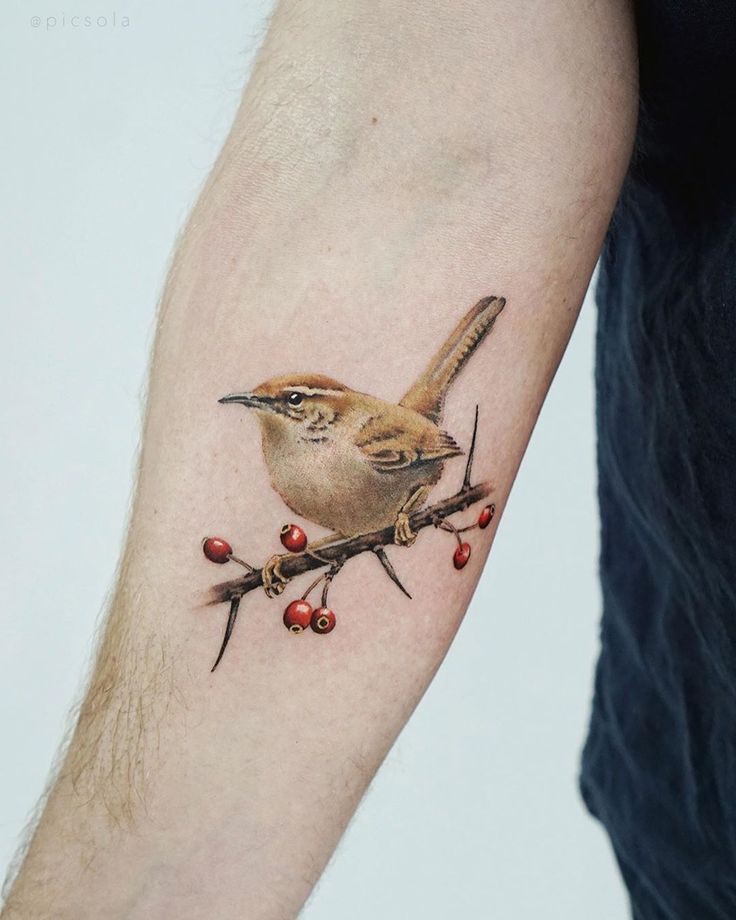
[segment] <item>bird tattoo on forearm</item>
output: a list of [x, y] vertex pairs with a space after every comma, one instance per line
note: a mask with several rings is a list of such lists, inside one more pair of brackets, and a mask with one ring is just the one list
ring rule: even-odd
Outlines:
[[[428, 516], [423, 510], [433, 486], [441, 479], [446, 462], [464, 452], [441, 424], [447, 391], [493, 327], [506, 302], [503, 297], [487, 296], [478, 301], [461, 319], [421, 374], [397, 404], [355, 390], [332, 378], [316, 373], [290, 374], [274, 377], [247, 391], [222, 396], [219, 403], [244, 407], [255, 415], [260, 427], [263, 455], [271, 485], [291, 511], [303, 519], [333, 531], [329, 536], [312, 543], [298, 524], [285, 525], [280, 538], [289, 552], [271, 557], [260, 570], [235, 555], [228, 541], [211, 536], [203, 542], [205, 556], [216, 563], [235, 561], [249, 570], [245, 577], [215, 589], [215, 601], [230, 600], [231, 608], [225, 638], [214, 667], [218, 665], [231, 634], [242, 596], [260, 583], [269, 597], [281, 595], [293, 575], [321, 567], [327, 569], [302, 596], [287, 607], [283, 622], [296, 635], [310, 625], [315, 632], [329, 633], [337, 620], [327, 605], [327, 593], [332, 580], [348, 558], [368, 549], [374, 551], [392, 580], [407, 594], [385, 552], [385, 545], [412, 546], [417, 537], [417, 526], [430, 524], [452, 532], [459, 543], [454, 558], [455, 568], [463, 568], [471, 548], [459, 538], [463, 531], [488, 525], [496, 508], [489, 504], [471, 527], [455, 528], [446, 517], [488, 494], [490, 488], [475, 487], [479, 497], [471, 497], [470, 473], [477, 429], [477, 415], [463, 486], [455, 506], [441, 507]], [[322, 604], [314, 611], [307, 596], [322, 581]]]

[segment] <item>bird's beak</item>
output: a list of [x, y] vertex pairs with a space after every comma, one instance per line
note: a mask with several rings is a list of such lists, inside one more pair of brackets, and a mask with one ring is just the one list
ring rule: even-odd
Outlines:
[[249, 408], [263, 409], [267, 408], [266, 401], [264, 398], [255, 395], [251, 393], [244, 393], [240, 394], [231, 394], [224, 396], [217, 401], [223, 404], [234, 403], [241, 404]]

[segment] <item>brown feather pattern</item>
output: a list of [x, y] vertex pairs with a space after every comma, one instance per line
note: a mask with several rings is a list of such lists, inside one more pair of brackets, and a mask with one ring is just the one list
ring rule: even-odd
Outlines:
[[363, 426], [354, 443], [377, 471], [388, 471], [405, 468], [460, 455], [462, 451], [452, 437], [423, 416], [404, 407], [404, 412], [397, 413], [395, 407], [389, 420], [382, 414], [373, 415]]
[[419, 413], [434, 422], [439, 422], [448, 388], [478, 346], [489, 332], [506, 303], [504, 298], [491, 296], [479, 300], [461, 320], [422, 374], [401, 400], [399, 404]]

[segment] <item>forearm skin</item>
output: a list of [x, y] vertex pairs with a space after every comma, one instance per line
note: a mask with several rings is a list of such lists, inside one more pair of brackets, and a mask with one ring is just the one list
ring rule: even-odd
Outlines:
[[[630, 153], [636, 110], [635, 64], [629, 10], [624, 3], [429, 2], [425, 3], [288, 2], [279, 6], [227, 143], [179, 244], [163, 298], [153, 361], [139, 480], [123, 565], [78, 726], [2, 917], [27, 920], [240, 918], [278, 920], [298, 914], [375, 772], [440, 664], [465, 612], [529, 436], [584, 295]], [[293, 516], [269, 483], [255, 423], [217, 404], [222, 395], [286, 372], [319, 372], [396, 403], [465, 308], [486, 294], [504, 295], [507, 304], [497, 326], [450, 390], [442, 422], [463, 447], [469, 443], [475, 404], [481, 405], [474, 478], [492, 483], [497, 511], [492, 527], [478, 534], [470, 562], [460, 574], [451, 567], [452, 536], [429, 527], [415, 545], [391, 555], [413, 597], [401, 596], [368, 552], [351, 560], [330, 591], [341, 624], [329, 636], [291, 637], [281, 624], [282, 602], [255, 591], [217, 671], [209, 672], [224, 620], [198, 601], [222, 575], [201, 556], [201, 537], [221, 533], [259, 565], [278, 548], [278, 528]], [[463, 460], [451, 460], [431, 500], [453, 494], [462, 480]]]

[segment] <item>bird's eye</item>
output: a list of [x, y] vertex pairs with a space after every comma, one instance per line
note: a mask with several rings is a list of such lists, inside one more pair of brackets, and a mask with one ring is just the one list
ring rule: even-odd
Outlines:
[[287, 400], [288, 404], [292, 406], [299, 406], [302, 402], [304, 397], [302, 393], [296, 392], [292, 392], [288, 394]]

